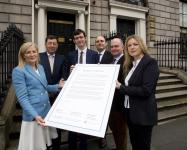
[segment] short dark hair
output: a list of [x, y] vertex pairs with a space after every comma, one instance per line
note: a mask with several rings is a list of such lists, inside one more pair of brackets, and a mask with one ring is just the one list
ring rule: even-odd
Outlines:
[[82, 33], [83, 33], [84, 37], [86, 37], [86, 35], [85, 31], [84, 31], [81, 29], [76, 29], [73, 34], [73, 37]]
[[58, 37], [55, 35], [47, 35], [46, 40], [45, 38], [45, 43], [47, 43], [47, 40], [52, 39], [56, 39], [58, 43]]

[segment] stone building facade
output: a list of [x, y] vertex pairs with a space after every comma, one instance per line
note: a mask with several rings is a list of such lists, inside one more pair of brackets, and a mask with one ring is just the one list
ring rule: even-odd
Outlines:
[[17, 27], [21, 29], [24, 33], [25, 34], [25, 38], [29, 40], [31, 39], [32, 31], [32, 0], [0, 0], [0, 32], [5, 31], [8, 26], [11, 23], [15, 23]]
[[[179, 37], [182, 32], [186, 32], [185, 26], [180, 23], [181, 17], [181, 12], [182, 10], [182, 17], [187, 12], [181, 9], [181, 4], [186, 4], [184, 0], [178, 1], [180, 0], [68, 0], [70, 1], [64, 0], [0, 0], [0, 31], [5, 30], [9, 23], [15, 23], [24, 33], [27, 40], [31, 40], [37, 43], [41, 51], [44, 51], [44, 40], [47, 34], [55, 32], [56, 33], [58, 32], [56, 29], [54, 32], [53, 28], [57, 28], [58, 24], [60, 36], [59, 41], [63, 44], [66, 40], [72, 41], [69, 35], [68, 40], [64, 34], [63, 28], [68, 31], [71, 29], [80, 28], [86, 31], [88, 38], [88, 46], [94, 49], [95, 37], [99, 35], [103, 35], [112, 32], [122, 32], [126, 37], [130, 34], [138, 34], [146, 40], [149, 47], [153, 49], [153, 53], [155, 53], [153, 47], [155, 40], [173, 37]], [[56, 16], [65, 16], [61, 18]], [[72, 20], [68, 19], [72, 17]]]

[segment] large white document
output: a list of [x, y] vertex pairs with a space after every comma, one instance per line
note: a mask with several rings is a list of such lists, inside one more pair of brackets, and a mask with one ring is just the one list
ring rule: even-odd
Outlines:
[[69, 77], [61, 91], [58, 96], [55, 102], [47, 115], [45, 119], [46, 125], [76, 132], [100, 137], [104, 137], [107, 125], [109, 115], [112, 103], [116, 82], [118, 76], [119, 70], [120, 65], [116, 65], [88, 64], [77, 64], [71, 73]]

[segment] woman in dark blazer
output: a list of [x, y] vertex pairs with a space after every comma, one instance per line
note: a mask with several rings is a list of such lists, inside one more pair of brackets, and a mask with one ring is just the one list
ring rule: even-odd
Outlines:
[[19, 143], [18, 150], [44, 150], [47, 148], [46, 145], [51, 145], [51, 138], [57, 138], [56, 128], [46, 127], [45, 124], [44, 118], [48, 112], [51, 106], [49, 100], [48, 93], [47, 91], [53, 92], [57, 92], [63, 85], [63, 80], [58, 84], [52, 85], [48, 85], [43, 67], [39, 63], [39, 57], [38, 50], [35, 44], [30, 42], [27, 42], [22, 45], [19, 52], [18, 56], [19, 58], [19, 62], [18, 66], [13, 69], [12, 77], [13, 85], [15, 89], [16, 95], [21, 106], [23, 110], [22, 113], [22, 122]]
[[129, 131], [130, 139], [132, 146], [133, 150], [150, 150], [152, 130], [154, 125], [157, 124], [157, 106], [155, 98], [155, 94], [156, 86], [159, 75], [159, 69], [156, 60], [152, 58], [148, 55], [147, 48], [142, 39], [139, 36], [133, 35], [127, 38], [125, 44], [125, 56], [124, 67], [123, 72], [124, 70], [125, 79], [124, 84], [117, 81], [116, 88], [120, 90], [120, 93], [124, 95], [124, 110], [127, 120]]

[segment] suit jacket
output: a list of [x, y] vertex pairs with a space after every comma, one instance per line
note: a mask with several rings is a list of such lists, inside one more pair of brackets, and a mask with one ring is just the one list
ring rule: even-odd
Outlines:
[[[114, 94], [112, 106], [111, 111], [113, 111], [122, 112], [124, 108], [124, 95], [120, 93], [118, 89], [116, 89]], [[125, 82], [124, 81], [123, 67], [124, 61], [124, 56], [123, 56], [118, 60], [117, 64], [120, 64], [120, 68], [118, 76], [118, 81], [121, 83]]]
[[[99, 57], [97, 52], [93, 50], [89, 49], [87, 49], [86, 56], [86, 64], [97, 64], [99, 60]], [[68, 55], [68, 62], [70, 66], [73, 65], [77, 64], [78, 62], [78, 50], [77, 50], [70, 52]]]
[[67, 79], [67, 62], [64, 56], [59, 54], [55, 54], [54, 62], [53, 73], [51, 71], [50, 65], [48, 57], [47, 52], [42, 52], [44, 53], [40, 53], [40, 63], [44, 68], [46, 76], [48, 83], [49, 84], [57, 84], [61, 78]]
[[129, 117], [133, 123], [141, 125], [153, 125], [157, 123], [157, 106], [155, 98], [155, 93], [156, 89], [157, 81], [159, 77], [159, 69], [156, 60], [152, 58], [148, 55], [144, 55], [143, 57], [134, 71], [128, 82], [129, 86], [121, 86], [120, 88], [120, 92], [125, 95], [125, 94], [129, 96], [130, 109], [129, 110]]
[[[99, 56], [97, 52], [93, 50], [87, 49], [86, 56], [86, 64], [97, 64], [99, 61]], [[76, 51], [70, 51], [72, 52], [68, 53], [67, 59], [68, 57], [68, 69], [69, 67], [68, 72], [69, 70], [68, 74], [70, 74], [70, 69], [71, 65], [74, 65], [78, 63], [78, 50], [74, 50]]]
[[101, 58], [100, 64], [111, 64], [113, 60], [113, 56], [112, 56], [111, 52], [110, 52], [106, 50], [103, 55], [102, 60]]
[[48, 95], [47, 91], [54, 92], [58, 91], [58, 85], [48, 85], [47, 82], [43, 67], [39, 64], [38, 67], [39, 74], [36, 73], [30, 65], [26, 64], [23, 68], [17, 67], [14, 68], [12, 73], [12, 77], [13, 85], [15, 89], [16, 95], [21, 106], [23, 110], [22, 114], [23, 118], [23, 120], [27, 121], [31, 121], [38, 115], [45, 117], [50, 108], [49, 98]]

